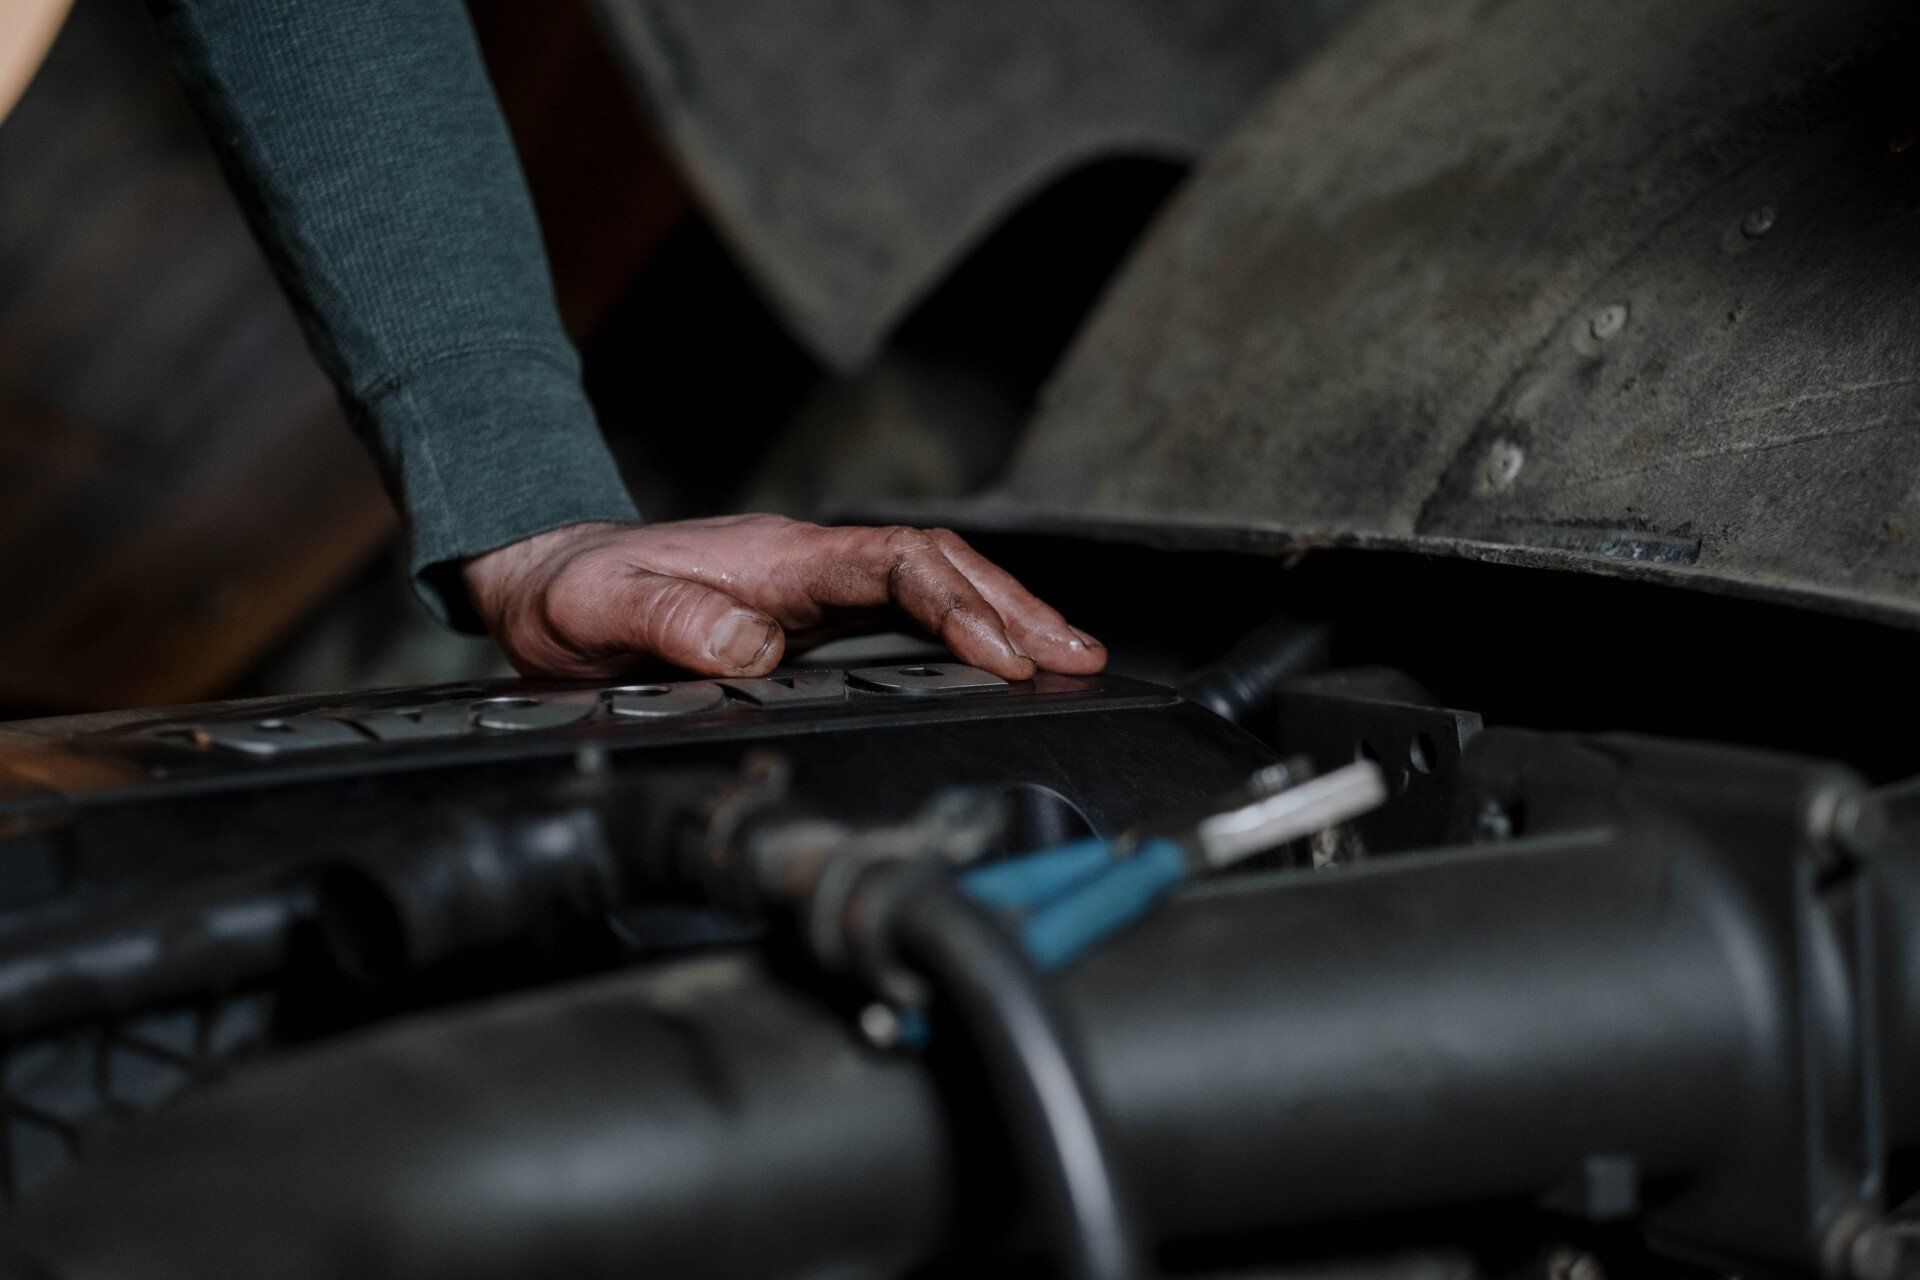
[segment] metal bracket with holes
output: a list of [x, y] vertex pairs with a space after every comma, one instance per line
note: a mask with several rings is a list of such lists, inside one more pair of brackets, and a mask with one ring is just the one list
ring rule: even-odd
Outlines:
[[1377, 763], [1395, 800], [1354, 824], [1367, 851], [1384, 852], [1443, 842], [1453, 826], [1451, 786], [1463, 750], [1482, 728], [1479, 714], [1447, 708], [1402, 673], [1385, 668], [1362, 668], [1325, 673], [1287, 682], [1277, 692], [1276, 744], [1285, 755], [1305, 755], [1324, 770], [1358, 759]]

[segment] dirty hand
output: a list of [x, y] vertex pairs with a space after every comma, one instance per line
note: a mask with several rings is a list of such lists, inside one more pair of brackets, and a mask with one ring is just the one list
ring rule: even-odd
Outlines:
[[565, 527], [480, 555], [464, 564], [465, 578], [478, 613], [517, 669], [527, 675], [582, 679], [617, 676], [648, 659], [658, 659], [705, 675], [754, 675], [774, 669], [788, 648], [894, 614], [903, 614], [946, 643], [961, 660], [1008, 679], [1027, 679], [1038, 668], [1077, 674], [1097, 673], [1107, 661], [1104, 649], [951, 532], [897, 527], [823, 527], [769, 515], [750, 515], [639, 526], [599, 523]]

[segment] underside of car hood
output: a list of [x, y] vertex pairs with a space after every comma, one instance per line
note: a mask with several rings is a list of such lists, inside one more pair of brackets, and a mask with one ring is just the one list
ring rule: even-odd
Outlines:
[[745, 0], [719, 6], [694, 0], [596, 0], [596, 10], [674, 152], [733, 246], [796, 336], [831, 367], [850, 371], [870, 359], [893, 326], [1010, 210], [1075, 167], [1119, 154], [1188, 160], [1215, 144], [1278, 71], [1292, 64], [1351, 4], [1341, 0], [1274, 5], [1253, 0], [1190, 0], [1177, 6], [1137, 0], [1089, 5], [1077, 0], [979, 0], [969, 4]]
[[1657, 578], [1914, 624], [1920, 622], [1914, 429], [1920, 421], [1920, 105], [1906, 7], [1884, 0], [1792, 7], [1742, 0], [1695, 4], [1385, 0], [1368, 8], [1286, 82], [1209, 161], [1143, 242], [1065, 358], [1002, 487], [941, 517], [964, 526], [1093, 533], [1145, 541], [1292, 550], [1337, 545], [1411, 550]]

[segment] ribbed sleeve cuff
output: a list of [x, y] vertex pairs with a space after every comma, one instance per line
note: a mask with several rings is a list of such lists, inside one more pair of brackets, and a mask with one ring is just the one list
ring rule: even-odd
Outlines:
[[420, 599], [437, 618], [463, 630], [480, 631], [458, 567], [462, 560], [558, 527], [592, 521], [634, 521], [640, 518], [600, 434], [571, 353], [532, 348], [461, 353], [425, 362], [360, 400], [393, 470], [391, 478], [408, 521], [413, 582]]

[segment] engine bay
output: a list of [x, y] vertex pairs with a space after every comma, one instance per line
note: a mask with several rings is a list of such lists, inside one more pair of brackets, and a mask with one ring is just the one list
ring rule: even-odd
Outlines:
[[[1278, 622], [1172, 688], [1116, 675], [1007, 683], [948, 661], [795, 669], [766, 679], [602, 686], [477, 685], [18, 723], [0, 739], [0, 826], [10, 870], [0, 997], [5, 1057], [10, 1246], [28, 1275], [613, 1275], [637, 1264], [685, 1276], [869, 1274], [1032, 1264], [1062, 1213], [1022, 1153], [1038, 1126], [1008, 1107], [953, 988], [860, 954], [876, 942], [849, 876], [1015, 878], [1042, 859], [1097, 845], [1122, 870], [1143, 867], [1156, 838], [1241, 809], [1250, 777], [1281, 797], [1362, 769], [1379, 796], [1260, 846], [1249, 859], [1130, 908], [1029, 974], [1054, 1014], [1141, 1243], [1172, 1274], [1256, 1265], [1497, 1275], [1605, 1265], [1677, 1273], [1754, 1269], [1878, 1280], [1901, 1267], [1920, 1068], [1920, 875], [1911, 785], [1875, 786], [1846, 766], [1751, 748], [1486, 726], [1387, 666], [1322, 668], [1310, 631]], [[982, 895], [1030, 938], [1047, 904]]]

